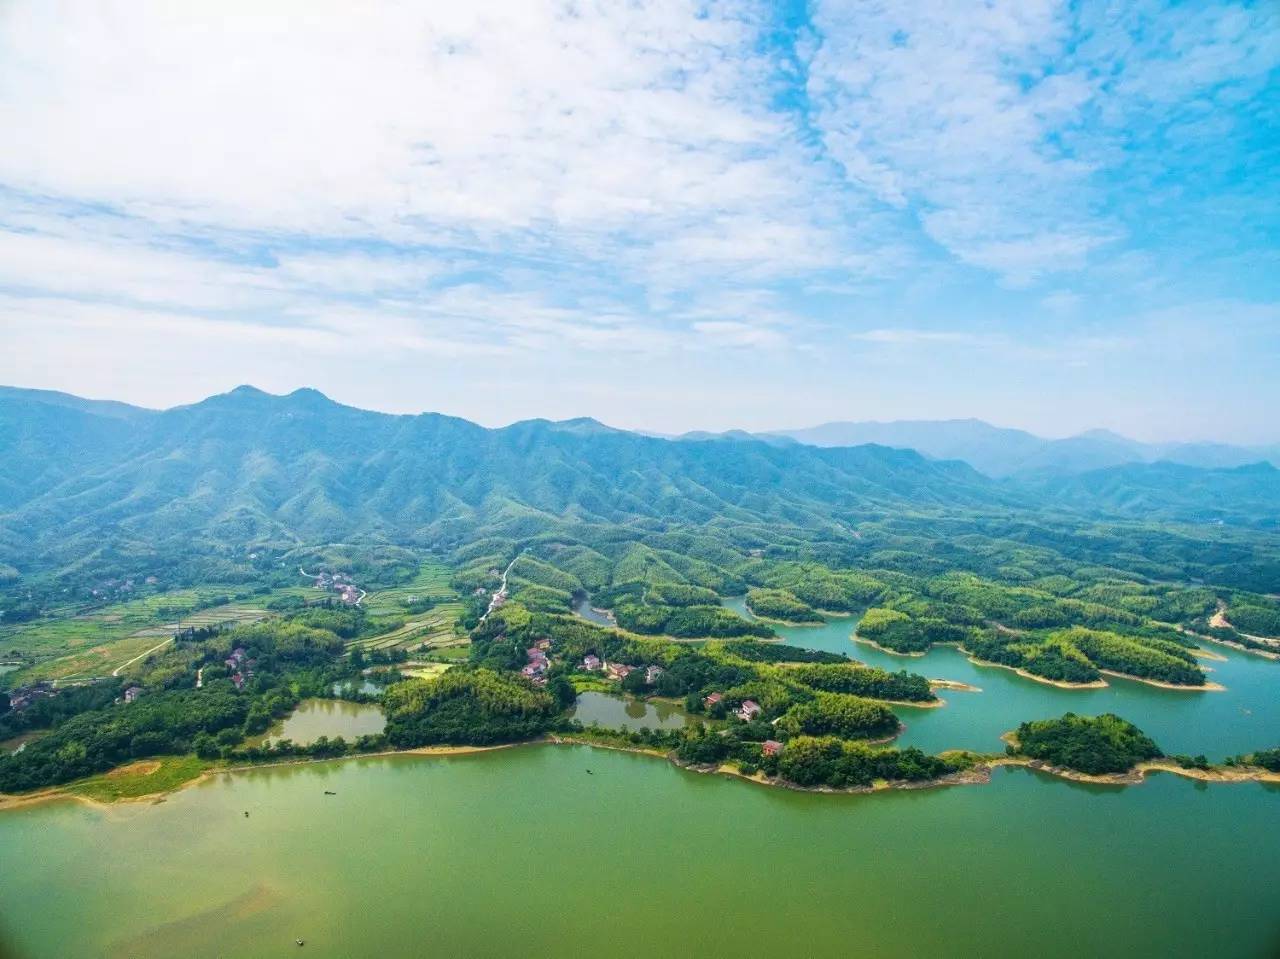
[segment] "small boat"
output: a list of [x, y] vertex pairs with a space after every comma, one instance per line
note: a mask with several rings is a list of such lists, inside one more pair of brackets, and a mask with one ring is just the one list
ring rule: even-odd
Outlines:
[[588, 769], [587, 768], [586, 773], [589, 775], [593, 775], [593, 774], [592, 770]]
[[245, 818], [248, 818], [250, 814], [247, 810], [243, 812], [245, 813], [244, 814]]
[[299, 938], [295, 940], [296, 944], [300, 947], [304, 945], [304, 940], [300, 938]]
[[324, 794], [329, 796], [336, 795], [336, 792], [328, 790], [324, 790]]

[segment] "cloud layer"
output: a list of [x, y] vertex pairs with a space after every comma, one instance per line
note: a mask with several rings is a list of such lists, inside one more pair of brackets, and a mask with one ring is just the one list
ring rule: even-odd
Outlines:
[[[1265, 310], [1277, 301], [1276, 165], [1280, 15], [1273, 5], [1027, 2], [962, 5], [817, 0], [807, 10], [740, 2], [377, 4], [306, 2], [272, 4], [18, 3], [0, 6], [0, 123], [12, 147], [0, 152], [0, 321], [21, 349], [0, 367], [0, 378], [164, 403], [251, 378], [327, 386], [368, 402], [514, 419], [524, 407], [469, 404], [465, 383], [489, 382], [498, 363], [524, 384], [566, 377], [534, 411], [590, 412], [669, 429], [691, 373], [725, 392], [710, 412], [733, 425], [766, 395], [785, 398], [774, 422], [852, 415], [865, 396], [841, 395], [835, 368], [882, 370], [904, 357], [980, 347], [993, 363], [1043, 363], [1058, 350], [1084, 367], [1152, 334], [1143, 317], [1193, 303]], [[601, 402], [604, 367], [624, 369], [619, 398], [649, 382], [669, 397], [572, 411], [572, 403]], [[203, 366], [195, 377], [156, 367], [155, 339]], [[1249, 330], [1248, 350], [1275, 359], [1275, 330]], [[828, 364], [830, 381], [805, 399], [790, 386]], [[412, 375], [427, 362], [450, 365], [434, 391]], [[917, 415], [913, 404], [890, 405], [878, 415]], [[972, 395], [957, 368], [951, 396]]]

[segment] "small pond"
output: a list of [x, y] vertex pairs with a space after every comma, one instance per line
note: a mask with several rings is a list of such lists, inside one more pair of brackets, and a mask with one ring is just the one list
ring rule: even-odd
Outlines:
[[381, 708], [375, 705], [328, 699], [307, 699], [302, 701], [294, 712], [284, 719], [276, 722], [261, 736], [249, 741], [254, 744], [273, 745], [280, 740], [289, 739], [299, 745], [308, 745], [322, 736], [332, 738], [341, 737], [350, 741], [361, 735], [381, 733], [387, 724]]
[[594, 691], [580, 693], [571, 717], [588, 726], [594, 723], [606, 728], [651, 729], [675, 729], [684, 727], [692, 721], [688, 714], [680, 707], [668, 702], [657, 700], [646, 701], [628, 697], [624, 698]]

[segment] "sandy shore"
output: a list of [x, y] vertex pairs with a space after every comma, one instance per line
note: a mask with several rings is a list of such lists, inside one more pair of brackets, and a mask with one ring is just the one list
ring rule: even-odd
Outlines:
[[1104, 680], [1100, 679], [1087, 683], [1074, 683], [1049, 679], [1032, 673], [1022, 668], [987, 661], [979, 659], [961, 647], [960, 651], [968, 657], [970, 662], [976, 666], [987, 668], [995, 668], [1009, 670], [1022, 677], [1043, 684], [1063, 689], [1075, 690], [1105, 688], [1109, 685]]
[[867, 699], [893, 706], [926, 709], [940, 708], [946, 706], [946, 700], [940, 698], [930, 701], [909, 701], [880, 699], [875, 697], [863, 696]]
[[1249, 647], [1232, 641], [1219, 639], [1194, 633], [1199, 640], [1232, 649], [1242, 653], [1249, 654], [1272, 660], [1280, 660], [1280, 651], [1274, 651]]
[[1213, 783], [1236, 783], [1253, 782], [1280, 783], [1280, 773], [1274, 773], [1259, 767], [1212, 767], [1208, 770], [1184, 768], [1168, 760], [1156, 760], [1140, 763], [1128, 772], [1093, 775], [1052, 765], [1048, 763], [1023, 757], [1005, 757], [992, 760], [989, 764], [993, 767], [1002, 766], [1021, 766], [1069, 780], [1091, 784], [1124, 786], [1142, 784], [1151, 773], [1167, 773], [1194, 780]]
[[825, 625], [823, 622], [815, 621], [794, 621], [765, 616], [752, 612], [752, 621], [778, 626], [800, 628], [808, 627], [815, 628]]
[[1159, 688], [1180, 691], [1202, 692], [1207, 691], [1225, 691], [1226, 687], [1213, 681], [1208, 681], [1202, 685], [1194, 686], [1174, 684], [1152, 679], [1134, 676], [1109, 670], [1099, 670], [1105, 675], [1120, 679], [1128, 680], [1141, 683]]
[[884, 654], [906, 658], [920, 658], [926, 656], [928, 651], [910, 651], [906, 652], [894, 650], [883, 646], [872, 640], [860, 636], [855, 633], [851, 637], [854, 643], [868, 646]]
[[929, 679], [930, 686], [934, 688], [948, 689], [952, 690], [979, 693], [983, 691], [982, 688], [963, 682], [944, 679]]

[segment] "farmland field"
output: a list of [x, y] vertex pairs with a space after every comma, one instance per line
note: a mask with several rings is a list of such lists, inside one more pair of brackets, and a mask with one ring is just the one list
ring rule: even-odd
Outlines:
[[[427, 562], [409, 583], [393, 588], [370, 593], [361, 604], [371, 616], [394, 617], [404, 620], [404, 625], [384, 634], [360, 640], [354, 644], [365, 649], [386, 649], [416, 646], [425, 643], [435, 648], [466, 644], [468, 638], [454, 628], [463, 608], [449, 582], [450, 570], [442, 564]], [[409, 612], [412, 602], [424, 599], [434, 600], [437, 604], [422, 612]]]
[[103, 676], [171, 636], [180, 622], [183, 627], [256, 621], [269, 614], [262, 608], [272, 595], [255, 596], [237, 603], [195, 608], [227, 593], [228, 589], [214, 586], [161, 593], [78, 614], [71, 608], [55, 610], [53, 616], [34, 623], [10, 627], [0, 632], [0, 649], [4, 655], [34, 660], [34, 664], [4, 677], [10, 685], [48, 679], [55, 680]]

